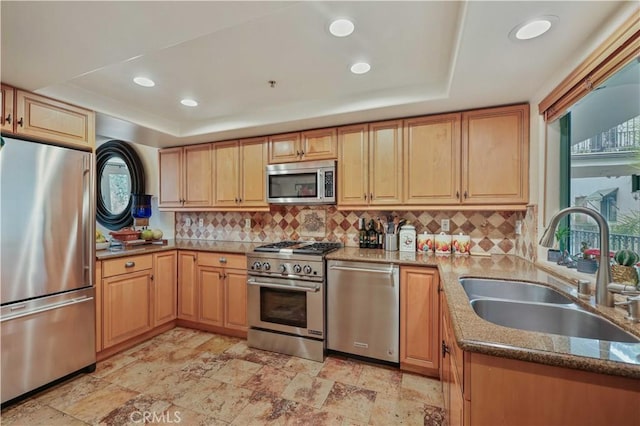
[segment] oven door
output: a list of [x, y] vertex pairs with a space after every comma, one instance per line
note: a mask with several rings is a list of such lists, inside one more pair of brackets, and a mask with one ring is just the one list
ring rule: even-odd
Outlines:
[[247, 279], [248, 289], [248, 319], [250, 327], [276, 331], [307, 337], [319, 339], [324, 339], [324, 292], [323, 283], [288, 279], [259, 277], [251, 276]]

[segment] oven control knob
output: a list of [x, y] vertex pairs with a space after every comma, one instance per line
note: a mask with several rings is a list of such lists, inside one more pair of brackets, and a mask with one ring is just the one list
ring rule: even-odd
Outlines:
[[262, 266], [260, 262], [258, 261], [257, 261], [253, 263], [253, 269], [258, 270], [260, 270]]
[[293, 267], [293, 271], [296, 273], [300, 273], [302, 270], [301, 266], [299, 264], [295, 264]]
[[262, 266], [265, 271], [269, 271], [270, 269], [270, 264], [267, 262], [265, 262]]
[[312, 268], [308, 265], [305, 265], [303, 268], [304, 273], [306, 274], [310, 274], [312, 272]]
[[287, 272], [287, 268], [285, 264], [281, 264], [280, 267], [280, 271], [281, 273], [285, 273]]

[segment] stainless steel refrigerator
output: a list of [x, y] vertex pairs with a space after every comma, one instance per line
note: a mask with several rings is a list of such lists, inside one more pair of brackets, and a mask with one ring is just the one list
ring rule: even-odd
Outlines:
[[82, 151], [3, 137], [0, 143], [0, 247], [1, 398], [3, 403], [83, 369], [90, 371], [95, 368], [95, 306], [94, 293], [95, 231], [93, 154]]

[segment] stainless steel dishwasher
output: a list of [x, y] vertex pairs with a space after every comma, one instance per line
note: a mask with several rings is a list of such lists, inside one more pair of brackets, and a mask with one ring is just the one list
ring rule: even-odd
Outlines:
[[399, 269], [397, 265], [386, 264], [330, 260], [327, 264], [327, 349], [397, 363], [399, 362]]

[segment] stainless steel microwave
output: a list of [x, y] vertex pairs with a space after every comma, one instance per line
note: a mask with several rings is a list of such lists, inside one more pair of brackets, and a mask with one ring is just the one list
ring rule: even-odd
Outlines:
[[277, 204], [336, 204], [336, 161], [332, 160], [323, 161], [303, 162], [276, 164], [266, 166], [266, 197], [268, 203]]

